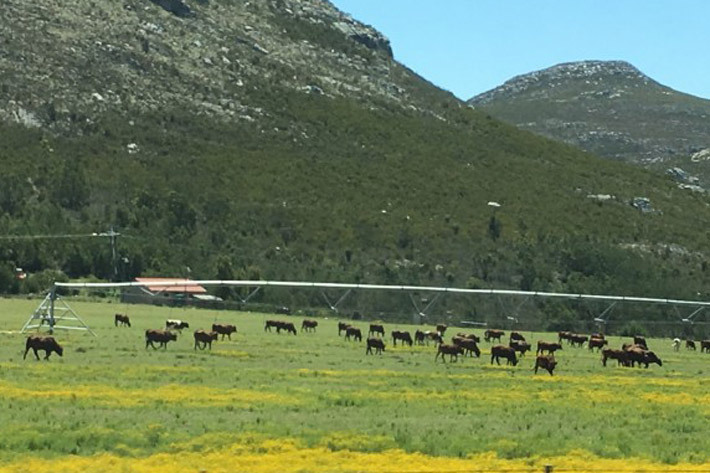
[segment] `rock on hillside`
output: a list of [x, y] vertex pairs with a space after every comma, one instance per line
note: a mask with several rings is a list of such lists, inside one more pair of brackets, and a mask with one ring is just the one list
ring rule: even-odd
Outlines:
[[172, 107], [221, 120], [252, 122], [278, 112], [278, 107], [265, 105], [264, 98], [277, 89], [332, 96], [354, 96], [374, 107], [393, 106], [426, 111], [430, 106], [408, 90], [408, 82], [415, 76], [393, 60], [389, 40], [376, 30], [349, 17], [324, 0], [257, 0], [233, 2], [214, 0], [131, 0], [100, 2], [81, 0], [62, 2], [54, 0], [4, 0], [0, 34], [0, 119], [64, 133], [91, 132], [92, 125], [108, 111], [126, 115], [164, 112]]
[[550, 68], [515, 77], [499, 87], [470, 99], [468, 103], [487, 111], [496, 117], [537, 133], [573, 144], [605, 157], [644, 164], [649, 164], [682, 158], [687, 160], [693, 154], [710, 146], [710, 101], [678, 92], [656, 82], [628, 63], [620, 61], [585, 61], [557, 65]]

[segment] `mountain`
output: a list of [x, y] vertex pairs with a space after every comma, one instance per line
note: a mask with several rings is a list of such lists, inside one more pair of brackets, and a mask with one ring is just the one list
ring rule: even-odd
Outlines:
[[663, 169], [678, 166], [698, 172], [708, 177], [710, 167], [698, 165], [700, 153], [710, 148], [710, 101], [679, 92], [658, 83], [628, 63], [620, 61], [584, 61], [561, 64], [546, 69], [515, 77], [499, 87], [470, 99], [468, 103], [517, 126], [554, 139], [563, 141], [604, 157]]
[[[387, 37], [320, 0], [253, 0], [248, 2], [156, 0], [90, 1], [6, 0], [0, 25], [0, 165], [0, 292], [41, 291], [51, 278], [130, 278], [140, 275], [227, 279], [256, 278], [614, 293], [693, 298], [707, 286], [710, 214], [705, 197], [683, 192], [669, 179], [623, 163], [612, 162], [515, 128], [468, 106], [395, 61]], [[349, 299], [362, 311], [410, 313], [410, 301], [385, 294], [359, 294]], [[322, 294], [269, 289], [256, 296], [266, 303], [322, 306]], [[497, 311], [497, 307], [449, 298], [436, 307], [459, 314]], [[553, 319], [573, 319], [581, 314], [562, 304], [536, 305]], [[115, 257], [104, 233], [111, 228], [118, 232]], [[19, 266], [31, 275], [20, 283], [11, 276]]]

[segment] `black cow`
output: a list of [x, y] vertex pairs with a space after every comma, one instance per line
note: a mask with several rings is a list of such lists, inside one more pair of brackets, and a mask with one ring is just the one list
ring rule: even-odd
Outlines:
[[285, 330], [288, 333], [292, 333], [293, 335], [297, 335], [297, 331], [295, 326], [293, 323], [289, 322], [279, 322], [279, 323], [276, 328], [277, 329], [277, 333], [280, 334], [281, 330]]
[[375, 348], [375, 354], [382, 354], [383, 351], [385, 351], [385, 345], [382, 339], [373, 337], [367, 338], [367, 343], [366, 354], [373, 354], [371, 349]]
[[41, 350], [45, 351], [45, 355], [44, 359], [48, 360], [52, 352], [56, 352], [60, 357], [63, 356], [63, 349], [53, 337], [49, 336], [29, 335], [26, 341], [26, 349], [23, 356], [24, 360], [29, 350], [32, 349], [37, 360], [39, 360], [38, 350]]
[[512, 347], [515, 351], [520, 353], [520, 356], [524, 356], [524, 355], [527, 351], [531, 351], [531, 344], [527, 342], [523, 341], [521, 341], [513, 340], [509, 342], [509, 346]]
[[316, 331], [316, 327], [318, 326], [318, 322], [315, 320], [304, 319], [302, 323], [301, 331], [314, 332]]
[[229, 324], [220, 324], [216, 323], [212, 325], [212, 331], [222, 335], [222, 341], [226, 335], [231, 341], [231, 333], [236, 333], [237, 331], [236, 326]]
[[468, 354], [469, 356], [473, 356], [480, 357], [481, 352], [475, 340], [458, 336], [452, 337], [453, 344], [461, 347], [464, 351], [464, 355]]
[[498, 345], [491, 348], [491, 365], [494, 359], [499, 366], [500, 364], [499, 358], [504, 358], [507, 360], [507, 364], [517, 365], [518, 361], [514, 349], [510, 347], [507, 347], [502, 345]]
[[128, 315], [116, 313], [115, 315], [114, 322], [116, 327], [120, 325], [125, 326], [131, 327], [130, 319]]
[[343, 332], [347, 330], [347, 328], [351, 326], [350, 324], [342, 322], [339, 322], [338, 325], [338, 335], [340, 336], [342, 333]]
[[537, 375], [538, 368], [542, 368], [547, 370], [552, 377], [552, 375], [557, 363], [553, 355], [546, 355], [542, 356], [537, 356], [535, 365], [534, 370]]
[[525, 342], [526, 340], [524, 336], [518, 332], [511, 332], [510, 336], [510, 340], [512, 341], [514, 340], [521, 341]]
[[490, 342], [495, 339], [496, 340], [500, 341], [502, 336], [504, 336], [504, 331], [491, 329], [489, 329], [484, 332], [484, 337], [485, 341]]
[[378, 334], [384, 337], [385, 335], [385, 330], [382, 324], [370, 324], [369, 329], [368, 336], [369, 336], [373, 334]]
[[196, 330], [194, 333], [194, 339], [195, 343], [194, 347], [195, 351], [198, 347], [203, 351], [208, 345], [211, 351], [212, 341], [216, 341], [219, 335], [217, 331], [208, 332], [201, 330]]
[[648, 346], [645, 337], [639, 335], [635, 335], [637, 336], [634, 336], [634, 344], [642, 347], [646, 350], [648, 350]]
[[401, 340], [402, 344], [407, 343], [410, 347], [414, 344], [411, 336], [409, 332], [405, 331], [398, 331], [396, 330], [391, 332], [393, 340], [393, 345], [396, 346], [397, 340]]
[[362, 341], [362, 334], [360, 329], [355, 327], [349, 326], [347, 327], [345, 334], [345, 340], [350, 340], [351, 337], [357, 340], [358, 341]]

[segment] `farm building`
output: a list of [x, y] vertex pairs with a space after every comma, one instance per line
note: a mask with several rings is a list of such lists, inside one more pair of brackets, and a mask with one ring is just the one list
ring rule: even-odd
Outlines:
[[[141, 277], [135, 278], [135, 282], [141, 283], [141, 285], [128, 288], [122, 293], [121, 300], [126, 303], [137, 303], [161, 305], [172, 305], [176, 306], [189, 304], [200, 306], [209, 305], [210, 303], [221, 302], [221, 298], [208, 294], [207, 290], [202, 286], [189, 279], [181, 278], [154, 278]], [[163, 286], [159, 283], [173, 283], [178, 284], [173, 286]]]

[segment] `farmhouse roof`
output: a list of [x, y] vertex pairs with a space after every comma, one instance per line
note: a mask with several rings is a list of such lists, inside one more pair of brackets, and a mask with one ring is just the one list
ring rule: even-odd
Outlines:
[[[205, 294], [208, 291], [203, 287], [193, 282], [192, 280], [183, 278], [145, 278], [135, 278], [136, 282], [143, 283], [148, 290], [155, 293], [159, 292], [176, 293]], [[184, 285], [180, 284], [172, 286], [164, 286], [154, 283], [184, 283]]]

